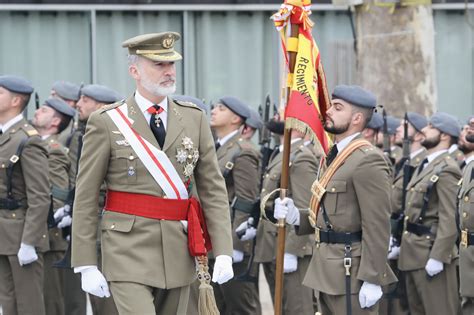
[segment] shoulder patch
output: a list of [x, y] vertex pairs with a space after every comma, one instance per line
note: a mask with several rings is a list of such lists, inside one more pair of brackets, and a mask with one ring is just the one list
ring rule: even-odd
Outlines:
[[185, 101], [179, 101], [175, 99], [172, 100], [177, 104], [181, 106], [194, 108], [202, 111], [203, 110], [194, 103]]
[[21, 126], [21, 129], [30, 137], [34, 136], [39, 135], [37, 130], [32, 126], [29, 124], [26, 123]]

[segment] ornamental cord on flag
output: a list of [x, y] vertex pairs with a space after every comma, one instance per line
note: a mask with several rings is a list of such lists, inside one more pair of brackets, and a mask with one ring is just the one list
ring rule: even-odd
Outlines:
[[[311, 33], [314, 23], [309, 19], [311, 4], [311, 0], [285, 0], [279, 11], [272, 16], [275, 26], [279, 32], [286, 65], [284, 85], [283, 91], [290, 89], [288, 101], [285, 110], [285, 129], [295, 129], [305, 134], [309, 134], [311, 139], [320, 150], [326, 154], [331, 144], [331, 139], [324, 129], [323, 125], [330, 102], [323, 65], [321, 61], [319, 49]], [[288, 51], [297, 53], [294, 73], [289, 73]], [[292, 38], [288, 36], [292, 24], [297, 24], [299, 28], [298, 39]], [[286, 99], [286, 95], [282, 95], [282, 99]]]

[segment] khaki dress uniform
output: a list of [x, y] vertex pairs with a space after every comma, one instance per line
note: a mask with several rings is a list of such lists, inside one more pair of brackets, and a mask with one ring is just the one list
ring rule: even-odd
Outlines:
[[[46, 313], [51, 315], [58, 314], [65, 314], [64, 299], [63, 270], [53, 267], [53, 263], [59, 261], [63, 258], [68, 245], [67, 241], [64, 238], [61, 229], [56, 227], [49, 230], [49, 240], [50, 250], [44, 254], [44, 296]], [[52, 187], [53, 207], [54, 210], [63, 207], [68, 196], [69, 188], [68, 174], [70, 166], [70, 162], [67, 154], [67, 150], [58, 140], [58, 136], [54, 135], [49, 137], [45, 140], [47, 147], [49, 158], [48, 157], [49, 176]]]
[[259, 187], [259, 166], [260, 154], [249, 140], [245, 140], [237, 133], [216, 151], [219, 168], [225, 179], [228, 196], [232, 226], [233, 249], [244, 252], [244, 261], [233, 264], [234, 274], [234, 279], [222, 285], [214, 284], [214, 290], [219, 309], [222, 314], [261, 314], [261, 308], [257, 283], [248, 277], [242, 278], [249, 271], [256, 280], [258, 275], [256, 268], [252, 268], [248, 266], [254, 240], [242, 241], [237, 237], [235, 230], [241, 223], [247, 221], [250, 216], [257, 199]]
[[[150, 298], [167, 301], [157, 304], [156, 312], [162, 314], [179, 314], [185, 312], [189, 295], [189, 286], [196, 278], [195, 261], [189, 254], [187, 236], [181, 223], [177, 221], [159, 220], [105, 210], [101, 221], [102, 237], [102, 271], [109, 282], [119, 313], [134, 311], [139, 312], [150, 304]], [[127, 107], [128, 118], [133, 122], [132, 126], [142, 137], [155, 146], [159, 147], [149, 125], [132, 96], [125, 102], [107, 106], [91, 115], [88, 121], [77, 181], [73, 220], [73, 234], [72, 263], [74, 267], [93, 265], [97, 265], [96, 241], [98, 217], [96, 212], [100, 187], [105, 179], [108, 190], [163, 197], [163, 191], [146, 169], [131, 147], [127, 146], [123, 136], [106, 112], [111, 109], [120, 106]], [[219, 171], [212, 137], [206, 117], [199, 108], [168, 99], [168, 112], [166, 137], [163, 149], [184, 182], [186, 177], [181, 173], [185, 165], [178, 162], [176, 155], [179, 149], [184, 149], [183, 142], [185, 137], [191, 139], [194, 147], [199, 153], [199, 158], [195, 165], [191, 178], [191, 195], [199, 196], [215, 254], [232, 256], [232, 244], [228, 200], [224, 181]]]
[[461, 236], [460, 238], [459, 257], [460, 287], [460, 292], [462, 299], [462, 314], [474, 314], [474, 276], [473, 272], [474, 260], [474, 203], [474, 164], [472, 161], [468, 164], [467, 164], [463, 173], [462, 185], [459, 194], [459, 209]]
[[[321, 208], [325, 208], [327, 216], [334, 232], [355, 235], [359, 235], [359, 241], [353, 241], [349, 248], [352, 259], [350, 271], [351, 306], [352, 314], [378, 314], [378, 303], [371, 307], [362, 309], [359, 304], [358, 293], [364, 281], [381, 286], [396, 282], [396, 278], [386, 261], [390, 230], [389, 222], [390, 210], [390, 184], [389, 167], [380, 152], [374, 146], [363, 146], [352, 153], [336, 171], [326, 186], [326, 193]], [[313, 255], [303, 282], [307, 286], [312, 288], [319, 293], [320, 313], [325, 314], [346, 314], [346, 281], [344, 259], [346, 253], [345, 244], [336, 244], [317, 241], [322, 238], [318, 231], [326, 233], [328, 228], [321, 209], [317, 218], [317, 226], [316, 243], [313, 248]], [[302, 211], [298, 233], [303, 234], [314, 233], [315, 229], [309, 224], [309, 211]], [[361, 139], [360, 135], [353, 139]]]
[[[86, 315], [87, 309], [87, 296], [81, 287], [81, 278], [80, 274], [76, 274], [70, 267], [63, 270], [64, 282], [64, 298], [66, 314], [77, 315]], [[72, 135], [67, 135], [70, 137], [70, 141], [68, 149], [68, 154], [70, 162], [70, 168], [68, 173], [69, 179], [69, 190], [75, 189], [78, 164], [79, 138], [85, 134], [86, 122], [79, 122], [78, 124], [78, 128], [73, 131]]]
[[[34, 128], [22, 119], [0, 136], [0, 240], [0, 302], [4, 314], [45, 314], [43, 295], [43, 255], [49, 248], [47, 225], [47, 217], [50, 206], [50, 185], [48, 177], [48, 161], [47, 152], [43, 142]], [[39, 259], [28, 265], [20, 266], [17, 256], [21, 242], [35, 247]], [[7, 205], [7, 169], [10, 163], [14, 164], [11, 178], [12, 182], [12, 198], [19, 203], [18, 207]], [[18, 149], [23, 141], [26, 141], [20, 155]]]
[[[380, 314], [391, 314], [395, 315], [400, 314], [409, 314], [408, 303], [406, 295], [405, 284], [402, 273], [398, 269], [398, 259], [389, 260], [390, 266], [395, 273], [399, 281], [397, 285], [389, 288], [380, 304]], [[403, 191], [404, 169], [402, 165], [400, 171], [396, 174], [392, 185], [391, 194], [391, 213], [398, 216], [402, 207]], [[426, 156], [426, 150], [424, 149], [414, 157], [410, 159], [409, 164], [411, 170], [416, 169]], [[392, 227], [392, 234], [397, 232]]]
[[[310, 261], [314, 239], [310, 235], [297, 236], [293, 227], [287, 226], [287, 233], [285, 247], [285, 252], [298, 256], [297, 271], [284, 274], [282, 314], [313, 314], [313, 289], [301, 285]], [[311, 196], [310, 187], [316, 178], [318, 163], [313, 152], [304, 146], [304, 140], [299, 140], [291, 145], [288, 193], [298, 208], [308, 208]], [[261, 263], [271, 292], [272, 299], [274, 299], [275, 285], [277, 238], [277, 228], [274, 223], [268, 219], [273, 219], [273, 200], [279, 196], [277, 192], [265, 205], [267, 219], [260, 220], [257, 231], [257, 242], [255, 252], [255, 261]], [[282, 159], [283, 154], [279, 151], [270, 161], [264, 175], [261, 196], [262, 200], [268, 194], [280, 187]]]
[[[461, 176], [460, 171], [456, 163], [446, 152], [437, 157], [421, 170], [417, 168], [407, 188], [407, 202], [405, 214], [405, 230], [403, 234], [398, 263], [400, 270], [405, 271], [406, 287], [410, 311], [411, 315], [424, 314], [455, 314], [458, 308], [458, 301], [456, 271], [456, 263], [457, 253], [456, 246], [457, 230], [455, 221], [456, 201], [454, 197], [457, 192], [457, 183]], [[430, 257], [444, 263], [444, 270], [430, 279], [426, 273], [425, 266]], [[423, 200], [429, 190], [429, 201], [426, 206], [426, 213], [422, 215]]]

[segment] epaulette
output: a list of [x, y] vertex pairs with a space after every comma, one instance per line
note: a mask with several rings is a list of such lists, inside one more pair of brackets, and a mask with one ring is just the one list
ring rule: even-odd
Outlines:
[[48, 146], [52, 149], [59, 149], [61, 148], [61, 144], [56, 140], [54, 139], [50, 139], [48, 142]]
[[199, 106], [194, 103], [186, 101], [181, 101], [174, 99], [173, 100], [174, 102], [179, 105], [182, 106], [194, 108], [202, 111], [202, 110]]
[[114, 103], [106, 105], [102, 107], [101, 106], [100, 112], [102, 113], [108, 110], [116, 108], [124, 104], [125, 104], [125, 100], [121, 100], [121, 101]]
[[24, 123], [20, 128], [30, 137], [35, 136], [39, 134], [37, 130], [31, 125], [27, 123]]

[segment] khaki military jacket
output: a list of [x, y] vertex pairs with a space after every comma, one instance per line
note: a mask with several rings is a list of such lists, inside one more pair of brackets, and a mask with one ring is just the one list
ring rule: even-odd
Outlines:
[[48, 177], [48, 158], [46, 149], [43, 142], [34, 128], [23, 119], [7, 130], [4, 134], [0, 135], [0, 198], [7, 198], [7, 181], [6, 170], [11, 160], [15, 160], [18, 148], [23, 139], [27, 139], [22, 152], [14, 166], [12, 178], [12, 187], [13, 198], [21, 203], [21, 208], [14, 210], [0, 209], [0, 255], [16, 255], [22, 242], [29, 245], [35, 246], [38, 252], [46, 252], [49, 248], [47, 226], [47, 217], [50, 206], [50, 185]]
[[[403, 183], [404, 171], [403, 165], [399, 172], [395, 176], [392, 186], [391, 195], [391, 202], [392, 206], [391, 209], [392, 213], [399, 213], [401, 209], [402, 205], [403, 193]], [[410, 159], [409, 166], [416, 169], [426, 156], [426, 150], [424, 149], [418, 154]]]
[[[460, 229], [469, 231], [467, 233], [474, 233], [474, 183], [473, 179], [474, 177], [474, 162], [470, 162], [464, 169], [462, 183], [459, 195], [459, 201]], [[474, 246], [471, 245], [467, 247], [460, 245], [459, 249], [460, 287], [460, 292], [462, 297], [474, 297], [474, 285], [473, 287], [474, 279]]]
[[[326, 193], [323, 203], [335, 232], [357, 232], [362, 231], [362, 242], [357, 242], [352, 244], [351, 290], [353, 294], [358, 293], [363, 281], [382, 286], [395, 282], [396, 278], [387, 263], [387, 255], [390, 232], [390, 186], [389, 167], [385, 161], [383, 156], [374, 146], [364, 146], [353, 152], [333, 175], [326, 188]], [[313, 256], [304, 280], [303, 284], [323, 293], [334, 295], [341, 295], [345, 294], [344, 244], [336, 244], [320, 243], [313, 246]], [[301, 213], [300, 227], [296, 230], [301, 234], [313, 233], [314, 229], [310, 224], [308, 218], [308, 211]], [[317, 226], [323, 230], [327, 230], [321, 209], [317, 218]]]
[[403, 152], [402, 148], [397, 145], [395, 146], [394, 146], [390, 153], [390, 157], [395, 161], [394, 165], [395, 165], [401, 160], [403, 156]]
[[[60, 142], [57, 135], [49, 136], [45, 141], [49, 156], [48, 161], [50, 183], [52, 187], [53, 205], [54, 212], [59, 208], [64, 206], [69, 190], [69, 185], [68, 174], [70, 167], [70, 162], [67, 150]], [[68, 243], [63, 237], [61, 229], [57, 228], [53, 228], [49, 230], [49, 243], [51, 251], [64, 251], [68, 248]]]
[[423, 199], [430, 181], [440, 168], [442, 170], [430, 196], [427, 210], [422, 224], [431, 228], [431, 235], [425, 235], [419, 236], [413, 233], [407, 231], [403, 232], [398, 263], [400, 270], [407, 271], [420, 269], [424, 268], [429, 258], [432, 258], [447, 264], [451, 263], [456, 256], [456, 245], [457, 231], [455, 219], [456, 207], [456, 196], [458, 188], [457, 184], [461, 176], [460, 171], [456, 163], [446, 152], [437, 157], [423, 169], [419, 174], [417, 168], [407, 188], [407, 203], [405, 213], [405, 220], [414, 223], [418, 223], [418, 219], [420, 215], [423, 203]]
[[[165, 194], [146, 169], [130, 146], [124, 141], [124, 137], [107, 114], [107, 110], [120, 106], [127, 107], [129, 119], [133, 121], [132, 128], [154, 146], [159, 147], [145, 118], [132, 95], [126, 102], [113, 104], [93, 113], [88, 120], [79, 167], [74, 205], [73, 226], [72, 266], [97, 265], [96, 242], [98, 220], [97, 211], [100, 188], [105, 179], [108, 190], [145, 194], [161, 197]], [[184, 286], [193, 282], [195, 278], [194, 258], [189, 255], [187, 236], [180, 221], [158, 220], [120, 213], [105, 211], [101, 220], [102, 236], [102, 269], [108, 281], [120, 281], [135, 282], [159, 288], [174, 288]], [[168, 111], [166, 137], [163, 149], [184, 181], [184, 164], [178, 163], [176, 155], [179, 150], [184, 149], [183, 140], [186, 136], [192, 140], [194, 148], [200, 152], [191, 177], [192, 196], [199, 196], [215, 254], [232, 256], [232, 242], [228, 200], [224, 181], [218, 166], [213, 141], [208, 122], [203, 112], [193, 104], [176, 102], [168, 98]], [[131, 167], [134, 171], [129, 173]]]
[[[260, 154], [249, 140], [244, 140], [238, 133], [230, 139], [221, 147], [217, 151], [217, 158], [221, 174], [228, 174], [225, 179], [229, 204], [231, 205], [235, 197], [250, 203], [255, 203], [257, 199], [259, 191], [259, 183], [260, 175], [259, 166]], [[234, 249], [251, 255], [252, 245], [253, 241], [240, 241], [234, 230], [243, 222], [249, 218], [250, 213], [235, 209], [230, 208], [230, 212], [232, 224], [232, 231], [233, 245]]]
[[[293, 199], [296, 207], [300, 209], [308, 209], [311, 196], [310, 187], [316, 178], [318, 165], [317, 161], [313, 153], [304, 145], [302, 139], [291, 145], [290, 163], [288, 192], [289, 196]], [[265, 219], [261, 219], [258, 227], [255, 254], [255, 262], [273, 262], [276, 256], [277, 242], [277, 229], [274, 223]], [[293, 226], [287, 226], [287, 231], [285, 247], [285, 252], [291, 254], [301, 257], [312, 254], [312, 236], [307, 235], [301, 236], [296, 236]], [[283, 152], [279, 152], [269, 163], [264, 175], [261, 196], [262, 200], [267, 194], [280, 187], [280, 182]], [[277, 192], [274, 197], [270, 198], [265, 207], [268, 212], [273, 213], [274, 199], [280, 195]]]

